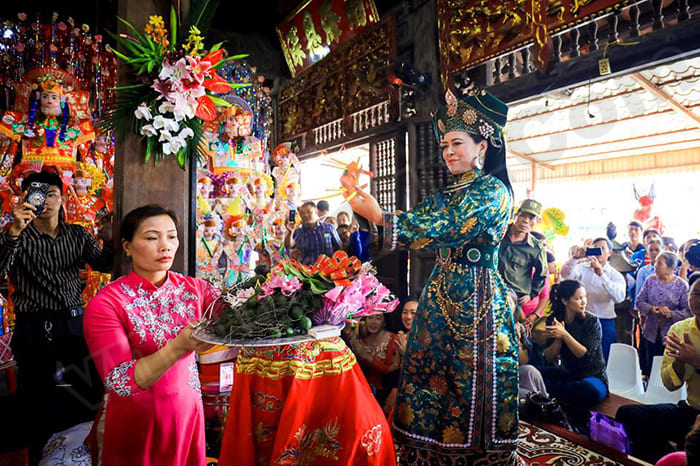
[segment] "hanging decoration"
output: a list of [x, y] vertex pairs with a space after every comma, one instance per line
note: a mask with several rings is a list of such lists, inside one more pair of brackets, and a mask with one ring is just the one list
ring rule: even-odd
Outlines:
[[635, 198], [639, 204], [639, 207], [633, 212], [633, 218], [641, 223], [644, 227], [644, 229], [656, 229], [662, 236], [664, 233], [664, 225], [659, 216], [657, 215], [652, 215], [653, 206], [656, 196], [656, 190], [653, 182], [647, 193], [644, 193], [639, 191], [636, 185], [633, 184], [633, 189]]
[[142, 34], [126, 20], [118, 18], [128, 29], [128, 34], [110, 34], [125, 52], [114, 51], [117, 57], [129, 65], [137, 78], [137, 83], [115, 87], [115, 98], [105, 117], [105, 127], [116, 132], [120, 140], [133, 130], [146, 139], [145, 160], [159, 160], [171, 156], [176, 158], [181, 168], [186, 168], [188, 159], [204, 157], [202, 122], [213, 122], [217, 117], [217, 107], [230, 107], [229, 103], [217, 95], [228, 93], [232, 89], [249, 85], [244, 83], [230, 83], [216, 73], [227, 61], [242, 59], [246, 55], [226, 56], [221, 43], [214, 45], [206, 52], [204, 48], [204, 39], [197, 24], [186, 26], [187, 36], [184, 41], [178, 42], [178, 20], [175, 10], [171, 9], [169, 30], [165, 28], [163, 18], [156, 15], [150, 17], [149, 21]]
[[567, 236], [569, 231], [569, 227], [565, 222], [565, 213], [560, 209], [553, 207], [545, 209], [542, 213], [542, 221], [536, 226], [536, 230], [544, 234], [548, 239], [550, 241], [554, 240], [555, 236]]

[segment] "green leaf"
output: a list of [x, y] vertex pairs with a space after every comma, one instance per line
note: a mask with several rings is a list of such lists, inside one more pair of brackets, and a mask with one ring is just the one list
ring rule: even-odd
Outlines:
[[331, 288], [321, 280], [313, 279], [306, 279], [307, 283], [310, 285], [312, 293], [319, 295], [328, 292]]
[[155, 141], [153, 138], [147, 138], [146, 143], [145, 162], [147, 162], [151, 159], [153, 150], [153, 145]]
[[156, 44], [146, 35], [147, 36], [144, 36], [149, 47], [149, 50], [151, 53], [152, 56], [157, 50]]
[[185, 30], [189, 30], [189, 27], [195, 26], [199, 29], [203, 36], [206, 36], [217, 9], [219, 2], [218, 0], [192, 0], [190, 6], [190, 13], [187, 21], [186, 22], [187, 26]]
[[184, 170], [186, 167], [186, 162], [188, 158], [187, 156], [187, 152], [186, 148], [184, 148], [179, 151], [178, 152], [176, 156], [180, 168]]
[[122, 91], [141, 88], [145, 88], [149, 87], [145, 84], [135, 84], [131, 85], [120, 86], [109, 88], [109, 90], [118, 91], [116, 92]]
[[215, 52], [216, 51], [220, 49], [224, 43], [225, 42], [220, 42], [215, 44], [214, 44], [209, 51], [209, 53]]
[[119, 58], [123, 61], [127, 62], [128, 64], [131, 59], [118, 51], [115, 49], [113, 49], [113, 53]]
[[209, 95], [209, 96], [216, 106], [225, 107], [230, 107], [231, 105], [229, 102], [222, 98], [213, 95]]
[[224, 63], [229, 62], [227, 61], [238, 60], [244, 58], [248, 56], [247, 54], [242, 54], [240, 55], [230, 56], [223, 59], [216, 64], [211, 67], [214, 69], [221, 69]]
[[170, 16], [170, 29], [171, 39], [170, 41], [173, 46], [177, 41], [177, 15], [175, 9], [171, 5]]
[[141, 42], [144, 42], [144, 35], [141, 34], [131, 23], [124, 19], [118, 16], [117, 15], [117, 19], [125, 25], [126, 25], [129, 30], [132, 34], [131, 34], [133, 37]]
[[106, 31], [115, 41], [119, 45], [123, 47], [134, 55], [139, 55], [145, 51], [141, 45], [141, 44], [135, 42], [127, 38], [119, 36], [118, 34], [115, 34], [110, 31]]

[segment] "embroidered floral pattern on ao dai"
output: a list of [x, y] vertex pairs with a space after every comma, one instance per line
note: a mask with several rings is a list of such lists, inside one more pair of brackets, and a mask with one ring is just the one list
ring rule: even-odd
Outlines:
[[103, 465], [118, 464], [203, 466], [205, 455], [204, 422], [199, 376], [194, 352], [184, 355], [152, 386], [144, 390], [135, 383], [135, 369], [139, 360], [161, 349], [190, 323], [201, 318], [202, 312], [219, 293], [205, 281], [170, 272], [165, 282], [159, 288], [132, 272], [102, 289], [87, 307], [85, 315], [85, 334], [89, 349], [94, 358], [98, 371], [104, 380], [108, 398], [104, 412], [105, 431], [101, 448]]

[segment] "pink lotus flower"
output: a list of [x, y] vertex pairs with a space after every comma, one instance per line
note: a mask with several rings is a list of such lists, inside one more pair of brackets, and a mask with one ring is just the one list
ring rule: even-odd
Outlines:
[[365, 272], [360, 275], [348, 286], [337, 286], [324, 294], [324, 306], [312, 315], [312, 320], [316, 325], [326, 323], [332, 325], [338, 325], [343, 321], [381, 312], [392, 312], [398, 305], [398, 301], [388, 289], [371, 273]]
[[259, 296], [260, 298], [264, 298], [275, 293], [275, 290], [280, 289], [283, 295], [288, 297], [301, 288], [302, 284], [298, 278], [294, 277], [290, 277], [283, 275], [272, 275], [262, 286], [262, 292]]

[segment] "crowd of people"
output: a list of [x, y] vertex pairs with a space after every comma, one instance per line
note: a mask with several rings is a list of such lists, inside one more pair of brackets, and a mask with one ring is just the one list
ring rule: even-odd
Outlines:
[[[628, 224], [628, 239], [625, 243], [605, 234], [571, 247], [567, 260], [557, 262], [547, 237], [534, 229], [540, 220], [542, 205], [537, 200], [527, 199], [521, 204], [507, 230], [499, 249], [499, 271], [509, 290], [509, 299], [515, 315], [520, 345], [520, 397], [523, 404], [528, 394], [537, 393], [560, 402], [576, 430], [586, 432], [590, 410], [608, 396], [607, 363], [612, 343], [625, 342], [625, 334], [639, 335], [631, 341], [638, 349], [643, 376], [648, 381], [654, 357], [665, 355], [664, 380], [670, 380], [673, 354], [665, 353], [670, 338], [679, 345], [692, 345], [693, 337], [684, 343], [683, 332], [671, 331], [677, 324], [693, 331], [693, 315], [689, 298], [690, 287], [700, 276], [700, 239], [687, 240], [678, 250], [674, 239], [633, 221]], [[399, 370], [419, 298], [407, 298], [402, 308], [400, 320], [382, 314], [365, 318], [358, 327], [349, 328], [345, 339], [355, 354], [378, 401], [388, 416], [394, 413]], [[372, 250], [379, 238], [376, 229], [371, 233], [364, 218], [354, 218], [342, 210], [336, 219], [323, 210], [326, 206], [317, 209], [317, 219], [335, 226], [340, 242], [329, 243], [323, 253], [341, 249], [359, 256], [349, 241], [351, 234], [364, 234], [362, 251]], [[667, 441], [648, 442], [648, 431], [638, 426], [649, 426], [638, 417], [650, 415], [644, 409], [627, 406], [620, 410], [620, 418], [629, 429], [634, 454], [655, 463], [670, 447]], [[700, 411], [692, 396], [677, 409], [665, 408], [675, 425], [667, 439], [681, 446]], [[682, 371], [674, 381], [666, 384], [670, 389], [678, 389], [684, 379]], [[620, 331], [629, 320], [634, 328]], [[700, 370], [700, 361], [693, 368]], [[700, 349], [700, 340], [694, 347]]]
[[[446, 457], [517, 465], [518, 412], [522, 401], [534, 393], [558, 399], [577, 429], [593, 407], [609, 396], [606, 366], [612, 344], [624, 340], [627, 331], [619, 322], [629, 320], [640, 330], [638, 344], [644, 375], [649, 376], [654, 357], [663, 355], [662, 380], [670, 390], [687, 384], [688, 398], [675, 406], [622, 406], [617, 417], [629, 431], [633, 454], [655, 462], [670, 449], [669, 440], [681, 448], [700, 411], [700, 240], [687, 240], [677, 251], [674, 240], [633, 221], [628, 226], [629, 241], [621, 243], [610, 232], [572, 247], [560, 268], [546, 236], [534, 231], [542, 214], [542, 203], [527, 198], [514, 210], [501, 136], [507, 107], [489, 93], [452, 99], [434, 115], [445, 162], [457, 179], [406, 213], [384, 213], [375, 199], [358, 187], [359, 174], [346, 171], [340, 181], [351, 195], [352, 215], [343, 211], [331, 217], [327, 201], [302, 203], [287, 219], [283, 255], [311, 265], [320, 256], [343, 250], [367, 263], [382, 246], [435, 249], [438, 263], [419, 296], [406, 297], [399, 313], [370, 315], [343, 331], [347, 347], [339, 341], [327, 353], [353, 367], [356, 360], [365, 377], [349, 372], [356, 394], [377, 399], [362, 415], [345, 413], [341, 421], [369, 427], [364, 438], [345, 437], [369, 457], [352, 464], [391, 464], [395, 459], [391, 434], [396, 442], [399, 457], [411, 462], [440, 462]], [[30, 463], [36, 464], [48, 435], [60, 427], [55, 419], [47, 419], [56, 386], [64, 375], [89, 407], [74, 420], [96, 419], [89, 440], [96, 461], [106, 464], [160, 464], [166, 456], [172, 464], [199, 465], [204, 454], [204, 425], [194, 352], [211, 348], [193, 337], [193, 324], [219, 292], [206, 282], [169, 271], [178, 248], [178, 218], [170, 211], [151, 204], [129, 212], [121, 223], [121, 248], [131, 258], [132, 272], [103, 288], [83, 312], [78, 271], [85, 262], [98, 269], [108, 269], [113, 256], [110, 227], [101, 232], [103, 248], [81, 228], [65, 222], [61, 211], [61, 177], [43, 172], [25, 179], [50, 186], [42, 213], [29, 203], [19, 203], [8, 231], [0, 233], [0, 270], [13, 282], [17, 320], [12, 346], [20, 366], [20, 393], [31, 419]], [[274, 409], [275, 397], [251, 401], [252, 408]], [[669, 427], [650, 439], [650, 421]], [[320, 406], [294, 416], [323, 416]], [[335, 438], [338, 429], [329, 420], [325, 435]], [[264, 426], [248, 426], [253, 433], [265, 438]], [[390, 463], [372, 463], [379, 458], [393, 458]], [[66, 369], [86, 367], [80, 375]], [[229, 461], [237, 455], [228, 449]]]

